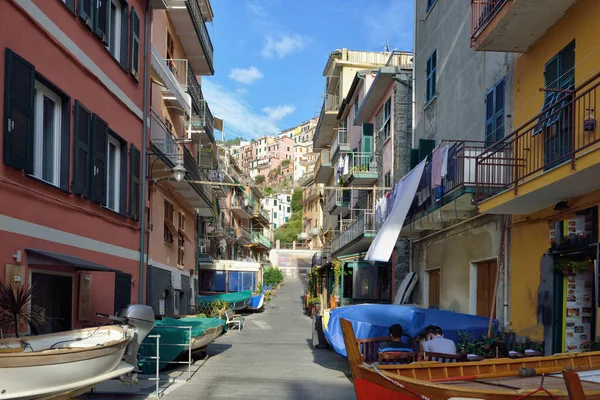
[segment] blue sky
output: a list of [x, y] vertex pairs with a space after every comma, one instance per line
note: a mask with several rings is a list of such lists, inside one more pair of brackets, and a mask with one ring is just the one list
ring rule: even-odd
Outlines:
[[289, 128], [317, 115], [321, 108], [325, 79], [322, 75], [330, 51], [344, 47], [355, 50], [383, 51], [387, 38], [391, 49], [413, 50], [413, 0], [211, 0], [215, 19], [209, 30], [215, 50], [215, 76], [202, 79], [203, 92], [214, 114], [224, 119], [226, 138], [238, 137], [255, 138]]

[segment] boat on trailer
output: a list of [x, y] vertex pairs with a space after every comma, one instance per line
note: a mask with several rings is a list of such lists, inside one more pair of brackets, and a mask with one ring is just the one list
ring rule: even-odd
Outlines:
[[381, 399], [400, 400], [427, 399], [435, 400], [460, 399], [510, 400], [522, 398], [548, 398], [550, 392], [553, 398], [563, 400], [569, 399], [569, 393], [560, 371], [570, 370], [578, 373], [587, 399], [600, 399], [600, 352], [566, 353], [542, 357], [529, 357], [517, 359], [489, 359], [480, 361], [449, 363], [423, 362], [395, 365], [372, 365], [363, 363], [352, 325], [350, 321], [341, 318], [341, 324], [354, 386], [358, 400], [377, 400]]
[[153, 327], [154, 315], [151, 307], [140, 305], [131, 305], [122, 310], [121, 317], [103, 315], [119, 324], [20, 338], [0, 339], [0, 399], [46, 399], [64, 397], [70, 398], [86, 392], [94, 385], [107, 380], [124, 376], [137, 370], [137, 355], [140, 344]]

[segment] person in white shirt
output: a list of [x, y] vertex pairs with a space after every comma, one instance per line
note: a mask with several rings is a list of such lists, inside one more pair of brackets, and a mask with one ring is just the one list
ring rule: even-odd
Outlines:
[[456, 347], [455, 343], [451, 340], [444, 337], [442, 329], [440, 327], [431, 325], [425, 328], [426, 341], [422, 344], [423, 352], [429, 352], [447, 354], [456, 354]]

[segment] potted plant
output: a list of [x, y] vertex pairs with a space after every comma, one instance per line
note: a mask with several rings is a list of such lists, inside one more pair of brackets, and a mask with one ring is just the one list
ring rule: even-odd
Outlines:
[[318, 297], [311, 297], [313, 298], [309, 298], [308, 302], [311, 313], [311, 316], [313, 316], [319, 312], [320, 312], [320, 298]]
[[13, 328], [15, 336], [19, 338], [19, 328], [22, 324], [26, 324], [31, 328], [33, 332], [37, 332], [37, 328], [41, 327], [47, 323], [48, 319], [45, 315], [45, 310], [35, 305], [30, 304], [32, 298], [35, 293], [35, 288], [31, 286], [26, 287], [23, 285], [14, 286], [9, 283], [4, 284], [0, 281], [0, 328]]
[[574, 275], [588, 271], [592, 263], [591, 259], [587, 259], [575, 261], [561, 256], [558, 258], [557, 263], [553, 266], [554, 270], [562, 272], [565, 275]]

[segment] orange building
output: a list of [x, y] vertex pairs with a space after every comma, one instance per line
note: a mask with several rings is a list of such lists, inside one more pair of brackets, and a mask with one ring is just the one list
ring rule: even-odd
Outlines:
[[3, 162], [0, 169], [0, 280], [17, 284], [34, 285], [37, 289], [31, 304], [43, 307], [50, 322], [39, 329], [40, 333], [73, 329], [102, 322], [95, 316], [97, 312], [113, 313], [130, 302], [144, 302], [144, 255], [139, 226], [146, 210], [140, 206], [144, 187], [143, 160], [143, 118], [147, 115], [148, 73], [144, 60], [146, 37], [149, 27], [147, 2], [142, 0], [115, 0], [104, 2], [88, 0], [5, 0], [0, 3], [0, 90], [4, 94], [1, 108]]

